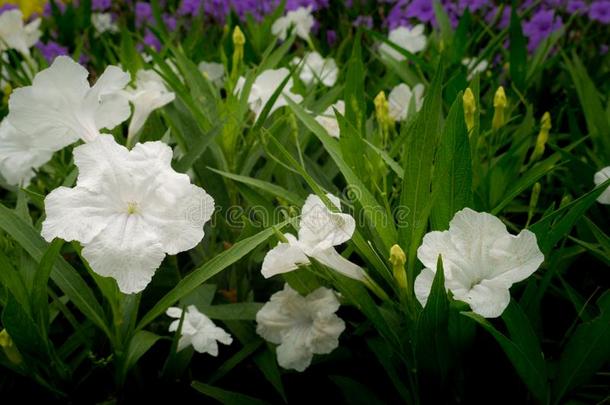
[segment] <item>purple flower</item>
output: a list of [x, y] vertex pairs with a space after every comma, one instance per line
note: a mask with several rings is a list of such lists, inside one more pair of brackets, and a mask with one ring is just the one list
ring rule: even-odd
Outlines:
[[10, 10], [19, 8], [15, 5], [11, 4], [5, 4], [0, 6], [0, 13], [1, 15], [4, 11], [8, 11]]
[[161, 44], [159, 40], [150, 30], [146, 30], [146, 33], [143, 39], [143, 44], [148, 46], [154, 49], [158, 52], [161, 50]]
[[[51, 17], [53, 14], [53, 8], [50, 2], [46, 2], [44, 5], [43, 10], [43, 16], [46, 17]], [[55, 2], [55, 4], [60, 13], [63, 14], [66, 8], [66, 4], [62, 3], [64, 2]]]
[[408, 5], [408, 0], [398, 0], [394, 6], [390, 10], [386, 19], [387, 24], [389, 29], [392, 30], [398, 27], [403, 26], [409, 26], [409, 19], [406, 14], [406, 9]]
[[150, 4], [145, 2], [137, 1], [135, 7], [136, 26], [140, 27], [146, 23], [152, 20], [152, 8]]
[[406, 11], [406, 17], [413, 17], [424, 23], [431, 22], [435, 20], [434, 8], [433, 7], [432, 0], [414, 0], [408, 7]]
[[591, 20], [597, 21], [605, 25], [610, 24], [610, 1], [606, 0], [599, 0], [601, 1], [596, 1], [591, 4], [588, 15]]
[[202, 0], [182, 0], [179, 7], [177, 11], [179, 15], [184, 16], [188, 15], [193, 16], [198, 16], [202, 9]]
[[554, 10], [540, 10], [527, 22], [524, 23], [523, 28], [524, 34], [529, 38], [528, 49], [531, 53], [538, 47], [541, 42], [547, 38], [554, 32], [561, 28], [562, 24], [562, 21], [560, 17], [555, 15]]
[[326, 38], [328, 45], [332, 47], [333, 46], [336, 44], [337, 40], [337, 36], [336, 31], [332, 30], [328, 30], [326, 33]]
[[599, 50], [601, 55], [604, 55], [608, 53], [609, 48], [607, 44], [603, 44], [601, 45], [600, 46], [600, 50]]
[[485, 0], [459, 0], [458, 5], [459, 9], [463, 12], [464, 10], [469, 9], [471, 13], [472, 12], [476, 12], [478, 10], [482, 9], [487, 5], [489, 4], [489, 1]]
[[111, 8], [112, 2], [112, 0], [92, 0], [91, 5], [93, 11], [103, 12]]
[[39, 42], [35, 45], [41, 52], [46, 61], [50, 64], [57, 56], [66, 55], [68, 54], [68, 49], [54, 41], [50, 41], [46, 44]]
[[323, 8], [327, 8], [329, 5], [329, 0], [287, 0], [286, 5], [286, 11], [290, 11], [298, 9], [300, 7], [306, 7], [310, 6], [313, 12]]
[[177, 19], [173, 16], [169, 14], [164, 14], [163, 16], [163, 20], [166, 26], [169, 31], [175, 31], [177, 26]]
[[582, 0], [570, 0], [568, 3], [566, 8], [567, 12], [573, 14], [577, 13], [586, 12], [587, 8], [587, 4]]

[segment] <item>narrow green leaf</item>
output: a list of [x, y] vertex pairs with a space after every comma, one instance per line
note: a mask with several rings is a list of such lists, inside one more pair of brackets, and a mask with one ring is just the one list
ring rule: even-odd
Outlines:
[[601, 314], [591, 321], [579, 325], [565, 346], [560, 358], [558, 374], [554, 386], [554, 403], [560, 403], [565, 394], [574, 388], [586, 382], [606, 363], [610, 360], [610, 291], [607, 290], [597, 301]]
[[203, 394], [220, 402], [225, 405], [265, 405], [269, 403], [262, 400], [236, 392], [226, 390], [196, 381], [192, 381], [191, 385], [194, 389]]
[[126, 356], [123, 363], [122, 373], [123, 379], [127, 374], [127, 373], [138, 361], [161, 337], [153, 333], [143, 330], [138, 330], [131, 339], [128, 346]]
[[[166, 309], [198, 287], [210, 278], [236, 262], [269, 238], [275, 232], [274, 228], [268, 228], [251, 237], [238, 242], [229, 249], [219, 254], [204, 264], [182, 279], [176, 286], [159, 300], [142, 318], [136, 328], [140, 330], [158, 316], [164, 313]], [[276, 229], [280, 229], [291, 221], [289, 220], [277, 225]]]

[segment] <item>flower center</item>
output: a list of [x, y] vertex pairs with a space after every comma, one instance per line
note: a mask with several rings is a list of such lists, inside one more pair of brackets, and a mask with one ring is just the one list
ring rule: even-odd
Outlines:
[[137, 202], [135, 202], [131, 201], [127, 203], [127, 211], [128, 215], [137, 214], [139, 211], [139, 206]]

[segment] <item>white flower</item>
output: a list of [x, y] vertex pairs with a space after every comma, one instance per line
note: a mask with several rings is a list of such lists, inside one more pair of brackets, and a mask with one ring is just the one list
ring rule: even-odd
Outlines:
[[324, 59], [318, 52], [310, 52], [302, 59], [295, 57], [292, 62], [295, 65], [300, 65], [302, 61], [302, 68], [299, 75], [300, 79], [306, 84], [309, 85], [315, 82], [320, 82], [327, 87], [331, 87], [336, 83], [338, 75], [338, 70], [336, 62], [333, 58]]
[[462, 63], [467, 69], [468, 74], [467, 79], [469, 81], [473, 79], [475, 75], [485, 72], [487, 70], [489, 63], [485, 60], [480, 60], [477, 64], [477, 60], [474, 58], [462, 58]]
[[[255, 80], [248, 96], [248, 101], [250, 108], [256, 115], [257, 119], [267, 103], [281, 84], [290, 73], [288, 69], [285, 68], [264, 70]], [[293, 94], [290, 89], [294, 86], [292, 78], [287, 81], [281, 93], [269, 111], [269, 115], [279, 108], [287, 105], [285, 97], [289, 98], [296, 103], [302, 102], [303, 97], [297, 94]], [[240, 95], [246, 80], [241, 76], [236, 84], [235, 93]]]
[[[419, 24], [412, 28], [402, 27], [396, 28], [389, 33], [389, 41], [413, 54], [423, 51], [425, 49], [427, 40], [424, 31], [424, 24]], [[402, 61], [406, 59], [406, 57], [386, 43], [380, 44], [380, 52], [398, 61]]]
[[314, 24], [314, 19], [311, 13], [312, 11], [311, 5], [307, 7], [300, 7], [296, 10], [290, 11], [284, 16], [277, 19], [272, 26], [272, 33], [277, 36], [282, 40], [286, 39], [289, 29], [294, 26], [294, 33], [301, 38], [306, 40], [309, 38], [309, 34]]
[[25, 187], [29, 185], [31, 178], [35, 175], [34, 171], [49, 161], [55, 151], [61, 149], [65, 145], [58, 145], [48, 144], [49, 138], [31, 136], [20, 131], [14, 128], [6, 118], [0, 124], [0, 172], [8, 184], [13, 185], [21, 185]]
[[487, 213], [480, 213], [467, 208], [456, 213], [447, 232], [434, 231], [427, 234], [417, 252], [419, 260], [426, 266], [416, 279], [414, 287], [416, 296], [422, 305], [426, 303], [432, 284], [439, 254], [442, 258], [445, 278], [445, 287], [452, 292], [455, 299], [468, 303], [474, 312], [486, 318], [492, 318], [500, 316], [508, 305], [510, 300], [509, 288], [515, 283], [525, 279], [535, 272], [543, 261], [544, 257], [538, 246], [535, 234], [528, 230], [523, 230], [516, 236], [510, 234], [503, 223], [496, 217]]
[[310, 364], [314, 354], [328, 354], [338, 347], [339, 343], [338, 338], [345, 329], [345, 323], [335, 313], [339, 308], [340, 304], [334, 292], [328, 288], [321, 287], [304, 297], [285, 284], [284, 289], [272, 295], [270, 299], [256, 315], [257, 327], [257, 333], [266, 340], [279, 345], [277, 349], [277, 357], [279, 365], [286, 369], [294, 369], [298, 371], [304, 371]]
[[222, 84], [222, 81], [224, 77], [225, 73], [224, 65], [214, 62], [210, 62], [202, 61], [198, 66], [199, 69], [204, 76], [211, 82], [218, 85]]
[[[596, 186], [598, 186], [609, 179], [610, 179], [610, 166], [608, 166], [595, 173], [594, 178], [594, 182]], [[598, 197], [597, 202], [604, 204], [610, 204], [610, 186]]]
[[[298, 239], [292, 234], [283, 234], [288, 242], [281, 242], [266, 254], [262, 266], [262, 273], [265, 278], [295, 270], [301, 265], [310, 265], [310, 257], [346, 276], [361, 281], [365, 279], [365, 273], [360, 267], [346, 259], [337, 252], [334, 247], [348, 241], [353, 235], [355, 228], [355, 220], [351, 215], [347, 214], [331, 212], [319, 197], [312, 193], [307, 199], [302, 209], [298, 235]], [[330, 194], [326, 195], [336, 207], [340, 210], [340, 199]]]
[[417, 84], [412, 89], [407, 85], [401, 82], [401, 84], [393, 88], [389, 95], [389, 116], [395, 121], [401, 121], [405, 119], [409, 116], [411, 109], [411, 104], [413, 101], [413, 107], [415, 107], [415, 111], [419, 111], [422, 107], [423, 103], [423, 96], [424, 88], [423, 84]]
[[[177, 348], [178, 352], [192, 344], [194, 350], [200, 353], [208, 353], [213, 356], [218, 356], [218, 342], [228, 345], [232, 343], [233, 339], [228, 333], [221, 328], [216, 326], [207, 316], [202, 313], [193, 305], [189, 305], [186, 310], [183, 321]], [[176, 307], [169, 307], [166, 312], [168, 316], [177, 319], [172, 322], [169, 327], [169, 332], [176, 332], [180, 324], [180, 318], [182, 317], [183, 309]]]
[[129, 127], [129, 137], [132, 137], [141, 130], [149, 116], [153, 111], [166, 105], [175, 99], [175, 94], [167, 89], [163, 80], [154, 70], [141, 70], [137, 72], [135, 88], [127, 91], [128, 97], [134, 106], [134, 112]]
[[35, 77], [32, 85], [14, 90], [9, 99], [9, 120], [14, 127], [27, 134], [53, 138], [53, 143], [62, 143], [66, 146], [82, 137], [86, 142], [95, 139], [103, 128], [111, 129], [126, 120], [131, 112], [127, 99], [121, 92], [130, 80], [129, 74], [114, 66], [108, 66], [92, 88], [87, 81], [88, 73], [86, 69], [68, 57], [58, 56], [50, 67], [38, 73]]
[[25, 26], [23, 22], [23, 15], [20, 9], [12, 9], [4, 12], [0, 14], [0, 52], [10, 49], [14, 49], [26, 56], [30, 55], [29, 49], [37, 43], [41, 35], [39, 28], [41, 20], [37, 18]]
[[75, 188], [58, 187], [45, 198], [46, 219], [42, 225], [41, 235], [49, 242], [56, 237], [69, 241], [77, 240], [84, 246], [82, 253], [94, 272], [102, 276], [115, 278], [122, 293], [132, 293], [143, 291], [167, 253], [171, 255], [191, 249], [199, 243], [204, 235], [203, 226], [210, 219], [214, 209], [214, 201], [203, 189], [191, 184], [188, 175], [175, 172], [171, 167], [172, 149], [160, 141], [138, 144], [130, 151], [115, 142], [111, 135], [100, 135], [92, 142], [76, 147], [73, 152], [75, 164], [80, 170]]
[[342, 115], [346, 114], [345, 113], [345, 104], [343, 100], [339, 100], [334, 104], [330, 106], [320, 115], [315, 118], [316, 121], [321, 124], [330, 136], [337, 138], [339, 138], [340, 134], [340, 130], [336, 115], [335, 116], [334, 108]]
[[94, 27], [96, 31], [96, 37], [106, 32], [115, 33], [119, 32], [119, 29], [116, 23], [113, 22], [112, 14], [108, 13], [93, 13], [91, 16], [91, 22]]

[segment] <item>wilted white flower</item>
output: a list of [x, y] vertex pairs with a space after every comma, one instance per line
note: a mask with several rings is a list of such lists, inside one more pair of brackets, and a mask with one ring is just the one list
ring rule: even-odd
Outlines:
[[[288, 242], [281, 242], [266, 254], [262, 266], [262, 273], [265, 278], [295, 270], [301, 265], [310, 265], [310, 257], [346, 276], [361, 281], [365, 279], [365, 273], [360, 267], [346, 259], [337, 252], [334, 247], [348, 241], [352, 236], [355, 230], [355, 220], [350, 214], [336, 213], [329, 210], [321, 199], [316, 195], [312, 194], [307, 199], [302, 209], [298, 235], [298, 239], [293, 235], [288, 233], [284, 234]], [[340, 199], [330, 194], [326, 195], [336, 207], [340, 210]]]
[[[427, 41], [424, 31], [424, 24], [419, 24], [412, 28], [402, 27], [396, 28], [389, 33], [389, 41], [413, 54], [423, 51], [425, 49]], [[401, 61], [406, 60], [405, 56], [386, 43], [380, 44], [380, 52], [387, 55], [392, 58]]]
[[119, 29], [116, 23], [113, 21], [112, 14], [108, 13], [93, 13], [91, 16], [91, 22], [94, 27], [96, 31], [96, 37], [106, 32], [115, 33], [119, 32]]
[[214, 62], [208, 62], [202, 61], [198, 66], [199, 69], [204, 76], [210, 81], [218, 85], [221, 84], [225, 73], [224, 65]]
[[410, 110], [412, 102], [415, 111], [419, 111], [422, 107], [423, 103], [423, 96], [424, 88], [423, 84], [417, 84], [412, 89], [407, 85], [401, 82], [401, 84], [393, 88], [389, 95], [389, 116], [395, 121], [401, 121], [405, 119], [409, 116], [411, 109]]
[[26, 56], [30, 55], [30, 48], [36, 44], [41, 36], [41, 32], [39, 28], [41, 20], [38, 18], [24, 26], [22, 12], [18, 9], [12, 9], [4, 12], [0, 14], [0, 52], [10, 49], [14, 49]]
[[426, 266], [416, 279], [414, 287], [417, 298], [424, 306], [428, 298], [436, 270], [438, 256], [442, 256], [446, 288], [452, 292], [455, 299], [468, 303], [474, 312], [486, 318], [492, 318], [500, 316], [508, 305], [510, 300], [509, 288], [515, 283], [525, 279], [535, 272], [545, 259], [538, 246], [535, 234], [528, 230], [523, 230], [516, 236], [510, 234], [499, 218], [487, 213], [480, 213], [466, 208], [456, 213], [451, 221], [449, 231], [434, 231], [427, 234], [417, 252], [419, 260]]
[[57, 237], [69, 241], [78, 241], [84, 246], [82, 253], [94, 272], [102, 276], [115, 278], [122, 293], [135, 293], [143, 290], [166, 255], [189, 250], [198, 244], [204, 236], [203, 226], [210, 219], [214, 209], [214, 201], [203, 189], [191, 184], [188, 176], [174, 171], [171, 166], [172, 152], [170, 147], [160, 141], [138, 144], [130, 151], [115, 142], [111, 135], [100, 135], [93, 141], [75, 148], [73, 152], [75, 164], [80, 170], [75, 188], [60, 187], [52, 191], [45, 199], [46, 220], [42, 224], [42, 235], [48, 242]]
[[343, 100], [339, 100], [334, 104], [330, 106], [320, 115], [315, 118], [316, 121], [321, 124], [330, 136], [337, 138], [339, 138], [340, 134], [340, 129], [335, 112], [335, 108], [341, 115], [345, 115], [345, 104]]
[[68, 57], [58, 56], [50, 67], [38, 73], [35, 77], [32, 85], [14, 90], [9, 99], [9, 121], [17, 129], [27, 134], [53, 138], [52, 143], [62, 143], [66, 146], [80, 138], [90, 141], [96, 138], [102, 128], [111, 129], [126, 120], [131, 112], [127, 99], [121, 92], [130, 80], [129, 74], [114, 66], [108, 66], [92, 88], [87, 81], [88, 73], [86, 69]]
[[480, 60], [477, 64], [477, 59], [473, 58], [462, 58], [462, 63], [467, 69], [468, 74], [467, 79], [472, 80], [475, 75], [485, 72], [487, 70], [489, 63], [485, 60]]
[[336, 83], [338, 75], [338, 70], [336, 62], [333, 58], [328, 58], [324, 59], [318, 52], [310, 52], [302, 59], [295, 57], [292, 63], [299, 66], [302, 62], [302, 67], [299, 76], [302, 81], [308, 85], [318, 81], [327, 87], [331, 87]]
[[[233, 339], [228, 333], [221, 328], [216, 326], [207, 316], [202, 313], [193, 305], [189, 305], [185, 312], [177, 348], [178, 352], [192, 344], [194, 350], [200, 353], [208, 353], [213, 356], [218, 356], [218, 342], [228, 345], [232, 343]], [[176, 332], [180, 324], [180, 318], [182, 317], [183, 309], [176, 307], [169, 307], [166, 312], [168, 316], [177, 319], [172, 322], [169, 327], [169, 332]]]
[[154, 70], [141, 70], [137, 72], [135, 88], [127, 91], [128, 97], [134, 106], [133, 115], [129, 127], [129, 137], [132, 137], [141, 130], [149, 116], [153, 111], [170, 103], [175, 99], [175, 94], [167, 89], [163, 80]]
[[[594, 182], [596, 186], [598, 186], [609, 179], [610, 179], [610, 166], [608, 166], [595, 173], [594, 178]], [[608, 187], [597, 199], [598, 202], [604, 204], [610, 204], [610, 187]]]
[[6, 118], [0, 124], [0, 172], [8, 184], [13, 185], [20, 185], [25, 187], [29, 185], [31, 178], [35, 175], [34, 171], [46, 163], [50, 160], [54, 152], [64, 147], [63, 144], [56, 145], [48, 143], [49, 138], [32, 136], [24, 133], [14, 128]]
[[289, 29], [294, 26], [294, 33], [301, 38], [306, 40], [309, 39], [309, 34], [314, 24], [314, 18], [311, 13], [312, 11], [311, 5], [307, 7], [300, 7], [295, 10], [289, 12], [284, 16], [277, 19], [272, 26], [272, 33], [282, 40], [286, 39]]
[[[257, 119], [267, 103], [281, 84], [290, 73], [288, 69], [284, 68], [278, 69], [271, 69], [263, 71], [255, 80], [248, 96], [248, 103], [251, 109], [256, 115]], [[292, 79], [289, 79], [284, 87], [282, 92], [276, 100], [269, 112], [269, 115], [279, 108], [287, 105], [285, 97], [289, 98], [293, 101], [298, 103], [302, 101], [302, 96], [292, 93], [291, 90], [293, 83]], [[235, 93], [240, 95], [246, 80], [241, 76], [236, 84]]]
[[270, 299], [256, 315], [257, 327], [257, 333], [266, 340], [279, 345], [277, 349], [277, 359], [280, 366], [287, 369], [294, 369], [298, 371], [304, 371], [311, 363], [314, 354], [328, 354], [339, 346], [338, 338], [345, 329], [345, 323], [334, 313], [339, 309], [340, 305], [335, 293], [329, 289], [321, 287], [304, 297], [294, 290], [286, 283], [284, 289], [272, 295]]

